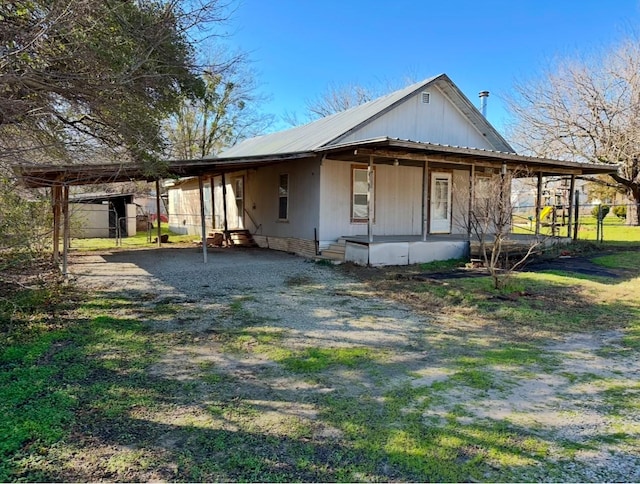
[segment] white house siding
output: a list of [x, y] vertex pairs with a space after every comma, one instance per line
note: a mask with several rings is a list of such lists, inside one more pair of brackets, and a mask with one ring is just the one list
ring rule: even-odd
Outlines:
[[350, 142], [386, 136], [386, 137], [475, 148], [492, 149], [486, 138], [481, 134], [455, 106], [441, 90], [434, 86], [426, 90], [430, 93], [428, 105], [422, 102], [421, 92], [407, 99], [400, 105], [362, 127], [339, 139], [339, 142]]
[[[299, 160], [243, 171], [225, 174], [228, 229], [247, 228], [253, 235], [260, 246], [306, 255], [313, 255], [315, 251], [314, 230], [318, 228], [320, 162], [315, 160]], [[197, 235], [201, 233], [199, 192], [197, 179], [189, 180], [169, 189], [169, 221], [170, 229], [179, 233], [187, 233]], [[205, 185], [212, 182], [213, 192], [213, 213], [207, 215], [207, 229], [220, 229], [224, 227], [224, 214], [222, 196], [222, 176], [205, 177]], [[278, 211], [279, 201], [278, 194], [279, 178], [281, 174], [289, 174], [289, 193], [288, 220], [278, 220]], [[243, 177], [244, 195], [243, 193], [244, 215], [241, 220], [236, 203], [236, 179]]]
[[[374, 235], [421, 235], [422, 213], [422, 187], [423, 169], [418, 167], [383, 165], [375, 165], [375, 212], [373, 228]], [[321, 244], [325, 245], [343, 236], [367, 235], [367, 223], [351, 223], [351, 171], [353, 163], [326, 159], [322, 164], [320, 190], [320, 228], [319, 237]]]
[[[314, 241], [314, 229], [318, 229], [318, 225], [320, 174], [320, 160], [298, 160], [263, 167], [256, 170], [248, 170], [246, 184], [245, 207], [258, 226], [254, 228], [249, 220], [244, 220], [249, 229], [259, 235], [268, 236], [272, 238], [290, 238]], [[288, 220], [278, 220], [279, 196], [278, 192], [279, 180], [281, 174], [289, 174], [289, 189]]]
[[[180, 234], [201, 235], [200, 208], [199, 187], [197, 178], [193, 179], [185, 180], [176, 187], [172, 187], [168, 189], [169, 197], [168, 209], [169, 229], [174, 232]], [[211, 229], [211, 221], [208, 219], [207, 227]]]

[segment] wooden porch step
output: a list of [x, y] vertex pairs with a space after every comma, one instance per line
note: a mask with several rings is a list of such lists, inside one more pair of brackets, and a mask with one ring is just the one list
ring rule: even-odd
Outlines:
[[227, 231], [227, 237], [230, 242], [232, 246], [247, 247], [258, 247], [258, 246], [249, 230], [245, 229], [239, 229], [237, 230], [231, 230]]

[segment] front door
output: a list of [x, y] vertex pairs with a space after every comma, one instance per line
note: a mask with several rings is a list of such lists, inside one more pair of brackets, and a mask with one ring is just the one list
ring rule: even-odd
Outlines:
[[244, 228], [244, 177], [238, 177], [234, 179], [233, 190], [235, 201], [235, 215], [232, 223], [234, 227], [240, 229]]
[[451, 233], [451, 183], [452, 177], [450, 173], [440, 173], [434, 172], [431, 176], [430, 219], [430, 233]]

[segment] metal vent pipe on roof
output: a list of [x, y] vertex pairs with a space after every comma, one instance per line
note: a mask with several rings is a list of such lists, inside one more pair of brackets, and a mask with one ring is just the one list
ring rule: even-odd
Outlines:
[[482, 115], [486, 118], [487, 104], [487, 99], [489, 96], [489, 91], [482, 91], [479, 93], [480, 101], [480, 110]]

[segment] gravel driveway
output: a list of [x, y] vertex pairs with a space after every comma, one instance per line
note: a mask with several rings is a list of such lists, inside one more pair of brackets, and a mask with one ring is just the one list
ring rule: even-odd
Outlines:
[[[280, 252], [262, 250], [210, 249], [208, 264], [203, 264], [200, 250], [171, 248], [110, 253], [73, 255], [69, 270], [80, 286], [97, 291], [123, 294], [146, 305], [169, 304], [180, 305], [180, 317], [158, 318], [157, 328], [185, 335], [151, 371], [180, 380], [195, 379], [205, 363], [248, 381], [260, 381], [261, 395], [247, 393], [243, 398], [264, 399], [275, 392], [288, 389], [300, 392], [300, 402], [284, 402], [272, 412], [313, 419], [316, 411], [304, 398], [304, 390], [366, 392], [381, 398], [386, 390], [402, 384], [415, 388], [426, 387], [445, 381], [453, 375], [452, 356], [471, 347], [502, 345], [498, 338], [462, 321], [442, 326], [439, 315], [417, 314], [411, 308], [377, 298], [365, 285], [348, 277], [344, 272]], [[492, 368], [495, 388], [481, 389], [461, 385], [448, 391], [445, 397], [425, 411], [424, 418], [435, 425], [445, 420], [453, 408], [465, 408], [459, 425], [482, 421], [501, 422], [522, 427], [550, 443], [546, 460], [567, 462], [560, 474], [547, 475], [543, 465], [526, 475], [527, 480], [596, 481], [640, 481], [640, 414], [612, 413], [602, 385], [637, 387], [640, 368], [638, 355], [619, 357], [615, 354], [623, 336], [619, 331], [572, 335], [550, 342], [539, 350], [554, 361], [552, 369], [499, 366]], [[268, 357], [254, 353], [235, 354], [221, 351], [218, 343], [209, 337], [221, 327], [232, 327], [235, 308], [256, 326], [285, 335], [281, 344], [288, 348], [361, 346], [386, 352], [388, 374], [381, 375], [382, 384], [347, 374], [331, 384], [311, 384], [275, 375], [269, 378], [258, 370], [270, 364]], [[337, 430], [328, 426], [317, 429], [321, 437], [340, 437]], [[559, 447], [562, 442], [576, 444], [570, 457]], [[632, 437], [625, 439], [605, 438], [620, 432]]]

